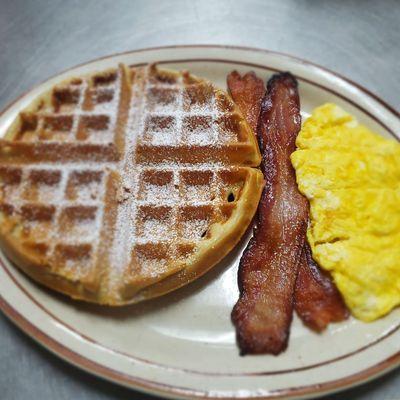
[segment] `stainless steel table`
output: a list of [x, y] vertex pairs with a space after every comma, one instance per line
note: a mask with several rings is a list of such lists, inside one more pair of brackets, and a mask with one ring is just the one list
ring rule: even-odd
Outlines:
[[[400, 2], [396, 0], [279, 0], [254, 0], [250, 1], [220, 0], [147, 0], [139, 1], [117, 0], [112, 1], [14, 0], [0, 0], [0, 109], [33, 85], [66, 68], [103, 55], [144, 47], [177, 44], [210, 43], [254, 46], [290, 53], [323, 65], [355, 80], [387, 101], [396, 109], [400, 109]], [[0, 315], [0, 398], [5, 400], [36, 399], [149, 399], [153, 398], [111, 384], [82, 372], [60, 360], [33, 342], [4, 318]], [[382, 400], [400, 399], [400, 371], [398, 370], [374, 382], [325, 399]]]

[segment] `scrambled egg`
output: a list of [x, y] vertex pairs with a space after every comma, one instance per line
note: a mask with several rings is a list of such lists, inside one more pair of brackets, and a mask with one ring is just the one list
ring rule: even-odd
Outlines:
[[364, 321], [372, 321], [386, 314], [400, 304], [400, 144], [377, 135], [358, 123], [353, 117], [334, 104], [325, 104], [315, 110], [310, 118], [306, 120], [296, 142], [298, 149], [290, 157], [296, 173], [299, 190], [310, 200], [310, 225], [307, 235], [312, 248], [313, 256], [320, 266], [331, 272], [337, 286], [354, 316]]

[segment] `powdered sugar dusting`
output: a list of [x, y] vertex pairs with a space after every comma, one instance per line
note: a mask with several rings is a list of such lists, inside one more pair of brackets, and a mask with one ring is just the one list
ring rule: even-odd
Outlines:
[[[62, 256], [66, 273], [82, 263], [81, 258], [85, 257], [86, 271], [90, 270], [89, 265], [93, 265], [99, 242], [103, 222], [106, 173], [114, 163], [106, 162], [77, 161], [58, 163], [34, 163], [30, 165], [9, 165], [5, 167], [13, 170], [17, 177], [21, 171], [21, 178], [12, 185], [1, 185], [0, 203], [12, 205], [15, 215], [23, 215], [23, 229], [38, 243], [43, 243], [46, 253], [50, 258]], [[107, 85], [107, 89], [99, 89], [99, 92], [107, 90], [107, 94], [101, 93], [97, 98], [101, 102], [91, 101], [92, 110], [86, 103], [89, 94], [96, 89], [89, 83], [90, 78], [82, 79], [79, 85], [65, 84], [54, 89], [52, 102], [44, 104], [36, 114], [28, 120], [26, 132], [22, 131], [21, 141], [38, 140], [51, 143], [71, 142], [112, 144], [120, 92], [120, 77], [118, 73], [115, 80]]]
[[[186, 205], [196, 206], [210, 204], [217, 198], [211, 194], [210, 186], [197, 184], [184, 185], [180, 176], [181, 172], [186, 170], [201, 171], [218, 171], [220, 165], [216, 163], [202, 163], [195, 166], [175, 161], [151, 163], [136, 163], [135, 151], [137, 143], [149, 143], [153, 146], [210, 145], [215, 147], [219, 146], [218, 129], [216, 121], [220, 114], [216, 106], [216, 100], [213, 94], [205, 99], [204, 104], [196, 103], [197, 99], [202, 97], [195, 95], [189, 96], [191, 90], [197, 90], [195, 85], [188, 89], [181, 76], [175, 84], [152, 83], [148, 68], [137, 71], [132, 87], [133, 91], [127, 124], [125, 153], [120, 168], [124, 184], [129, 193], [118, 209], [117, 226], [111, 257], [117, 277], [127, 265], [136, 246], [168, 240], [169, 258], [174, 256], [179, 237], [187, 230], [187, 238], [196, 242], [208, 225], [210, 221], [202, 220], [189, 221], [186, 225], [178, 226], [179, 214]], [[147, 211], [156, 215], [142, 217], [143, 207], [154, 207]], [[161, 207], [170, 207], [167, 217], [159, 215]], [[216, 179], [212, 178], [212, 185], [215, 185]], [[109, 281], [116, 283], [116, 278]]]
[[126, 267], [130, 259], [132, 247], [134, 240], [135, 224], [137, 209], [136, 201], [138, 190], [138, 177], [140, 173], [135, 167], [135, 151], [138, 134], [138, 129], [143, 129], [145, 115], [144, 111], [146, 107], [147, 98], [142, 92], [146, 93], [146, 83], [134, 81], [132, 88], [132, 95], [125, 137], [125, 152], [119, 167], [121, 172], [122, 184], [125, 189], [129, 190], [129, 195], [126, 201], [124, 201], [118, 206], [117, 226], [116, 230], [110, 258], [114, 268], [110, 271], [109, 284], [111, 287], [118, 283], [119, 274], [124, 267]]
[[[207, 161], [209, 149], [221, 148], [229, 135], [228, 128], [225, 135], [219, 119], [225, 114], [218, 109], [214, 89], [205, 82], [186, 82], [182, 73], [174, 83], [156, 82], [150, 67], [135, 68], [135, 76], [131, 85], [132, 93], [127, 122], [122, 136], [124, 141], [122, 154], [117, 162], [66, 161], [62, 163], [46, 162], [14, 167], [22, 171], [20, 183], [2, 186], [0, 177], [0, 203], [9, 203], [20, 210], [31, 207], [24, 227], [34, 232], [37, 241], [51, 244], [48, 254], [52, 256], [65, 255], [65, 272], [73, 271], [84, 258], [86, 264], [95, 265], [99, 248], [100, 234], [104, 226], [106, 183], [111, 173], [120, 177], [120, 186], [115, 199], [117, 210], [113, 239], [109, 253], [108, 292], [116, 294], [133, 256], [138, 264], [138, 274], [155, 278], [166, 271], [171, 260], [184, 259], [200, 240], [207, 239], [209, 228], [222, 205], [227, 203], [227, 198], [232, 186], [239, 184], [226, 174], [227, 168], [223, 162], [199, 162], [201, 158]], [[114, 144], [121, 99], [121, 69], [113, 79], [104, 79], [95, 84], [89, 77], [77, 84], [59, 88], [59, 107], [54, 111], [49, 105], [37, 112], [37, 125], [34, 132], [29, 130], [23, 134], [22, 141], [40, 140], [41, 142], [99, 144], [105, 149]], [[162, 156], [165, 148], [172, 149], [172, 156], [156, 159], [146, 155], [139, 160], [138, 155], [139, 144], [158, 150]], [[180, 148], [192, 148], [196, 162], [179, 159]], [[39, 181], [32, 182], [32, 176]]]

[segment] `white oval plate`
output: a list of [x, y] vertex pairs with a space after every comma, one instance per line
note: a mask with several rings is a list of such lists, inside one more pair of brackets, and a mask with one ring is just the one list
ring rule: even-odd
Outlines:
[[[69, 300], [37, 285], [23, 275], [2, 255], [0, 269], [0, 305], [4, 313], [26, 332], [46, 347], [68, 361], [99, 376], [136, 389], [172, 398], [296, 398], [313, 397], [352, 386], [377, 376], [400, 364], [400, 309], [373, 323], [367, 324], [351, 319], [343, 323], [331, 325], [324, 334], [315, 334], [303, 326], [296, 317], [293, 321], [289, 346], [286, 352], [278, 356], [239, 356], [229, 312], [238, 298], [237, 279], [237, 268], [241, 253], [246, 243], [245, 238], [230, 255], [207, 275], [186, 287], [166, 296], [143, 304], [117, 309], [108, 309]], [[400, 115], [366, 90], [316, 65], [285, 55], [255, 49], [211, 46], [185, 46], [141, 50], [100, 59], [77, 67], [52, 78], [24, 95], [0, 115], [0, 134], [4, 132], [20, 110], [41, 92], [67, 77], [95, 70], [101, 70], [119, 63], [138, 64], [159, 61], [169, 68], [188, 69], [195, 74], [209, 79], [225, 89], [227, 74], [235, 68], [242, 72], [252, 69], [265, 80], [275, 71], [289, 70], [299, 78], [302, 111], [305, 116], [315, 107], [330, 100], [343, 107], [372, 129], [387, 137], [400, 133]]]

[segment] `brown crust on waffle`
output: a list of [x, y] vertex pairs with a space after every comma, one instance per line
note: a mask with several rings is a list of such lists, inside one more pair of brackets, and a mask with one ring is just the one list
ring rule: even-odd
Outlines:
[[0, 245], [4, 251], [5, 255], [20, 269], [37, 282], [57, 291], [66, 294], [73, 298], [85, 300], [91, 302], [98, 302], [98, 295], [96, 291], [99, 286], [91, 282], [87, 282], [80, 280], [74, 280], [60, 275], [51, 271], [50, 267], [42, 259], [28, 256], [25, 249], [15, 243], [15, 241], [11, 240], [3, 235], [0, 235]]

